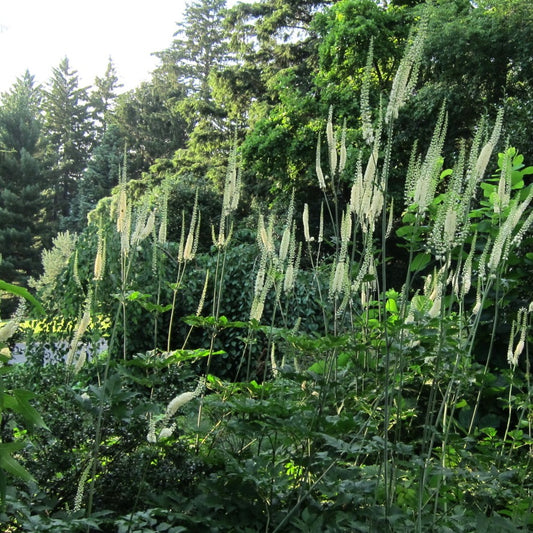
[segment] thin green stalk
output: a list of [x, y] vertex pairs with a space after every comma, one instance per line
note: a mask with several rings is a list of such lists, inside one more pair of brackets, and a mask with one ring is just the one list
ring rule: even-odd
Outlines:
[[385, 500], [385, 515], [387, 519], [390, 515], [390, 511], [392, 503], [391, 489], [392, 483], [393, 471], [390, 467], [390, 460], [389, 431], [391, 411], [391, 397], [389, 388], [392, 382], [391, 369], [391, 358], [386, 304], [387, 296], [387, 248], [386, 244], [387, 222], [387, 212], [386, 207], [388, 203], [388, 175], [392, 146], [393, 128], [392, 123], [389, 126], [382, 173], [383, 195], [383, 207], [381, 221], [381, 286], [380, 290], [381, 298], [381, 308], [383, 328], [385, 356], [385, 385], [384, 398], [383, 455]]
[[[99, 394], [98, 413], [95, 428], [95, 437], [92, 454], [91, 479], [88, 494], [88, 500], [86, 512], [86, 516], [91, 517], [94, 498], [97, 467], [101, 441], [103, 416], [105, 399], [103, 394]], [[104, 368], [104, 372], [101, 387], [105, 387], [105, 383], [107, 382], [111, 359], [111, 354], [117, 339], [117, 327], [122, 307], [119, 305], [116, 310], [115, 318], [113, 322], [114, 325], [110, 339]], [[89, 525], [86, 530], [89, 531]]]
[[[495, 305], [494, 315], [489, 347], [485, 364], [482, 376], [482, 381], [479, 386], [478, 392], [472, 413], [467, 433], [467, 437], [471, 435], [481, 400], [481, 396], [484, 388], [484, 379], [488, 373], [495, 340], [499, 314], [499, 306]], [[476, 331], [479, 325], [484, 303], [486, 299], [492, 283], [489, 282], [488, 286], [483, 295], [481, 307], [476, 316], [473, 330]], [[469, 356], [471, 356], [475, 337], [475, 335], [471, 334], [469, 343], [470, 347], [469, 352]], [[499, 290], [500, 284], [497, 282], [496, 289], [495, 301], [498, 301]]]
[[181, 264], [178, 268], [178, 272], [176, 278], [176, 282], [173, 289], [172, 305], [171, 312], [168, 329], [167, 338], [167, 349], [168, 353], [171, 349], [172, 330], [175, 313], [176, 304], [177, 296], [178, 291], [182, 284], [185, 271], [185, 267], [181, 268]]

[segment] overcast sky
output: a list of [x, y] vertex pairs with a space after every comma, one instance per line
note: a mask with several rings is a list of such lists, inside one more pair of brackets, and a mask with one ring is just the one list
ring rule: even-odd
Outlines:
[[68, 56], [71, 68], [77, 70], [81, 86], [92, 85], [95, 77], [104, 75], [110, 56], [113, 60], [119, 79], [126, 89], [134, 88], [142, 81], [149, 79], [149, 74], [158, 63], [151, 53], [170, 47], [176, 28], [176, 22], [181, 21], [187, 0], [152, 0], [148, 1], [124, 0], [0, 0], [0, 93], [8, 90], [19, 76], [27, 69], [35, 76], [38, 83], [46, 83], [51, 76], [53, 68], [58, 66], [63, 57]]

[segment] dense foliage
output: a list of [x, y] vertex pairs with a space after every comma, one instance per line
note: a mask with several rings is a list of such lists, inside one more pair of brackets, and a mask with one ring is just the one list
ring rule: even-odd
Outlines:
[[[19, 307], [0, 327], [0, 522], [6, 531], [205, 532], [380, 531], [529, 531], [533, 526], [533, 408], [531, 375], [533, 236], [530, 95], [533, 73], [528, 33], [533, 27], [533, 7], [521, 0], [419, 2], [347, 0], [332, 3], [270, 0], [227, 7], [222, 0], [201, 0], [190, 5], [150, 82], [122, 95], [112, 64], [94, 86], [83, 89], [65, 57], [43, 89], [27, 72], [0, 101], [0, 289], [3, 317]], [[23, 355], [23, 364], [9, 364], [10, 357]]]

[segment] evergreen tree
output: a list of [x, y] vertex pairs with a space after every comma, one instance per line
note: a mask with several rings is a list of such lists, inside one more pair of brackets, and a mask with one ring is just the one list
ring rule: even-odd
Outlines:
[[90, 114], [95, 132], [95, 142], [98, 142], [105, 133], [110, 119], [110, 114], [114, 109], [117, 96], [117, 90], [122, 86], [119, 82], [114, 64], [110, 58], [106, 71], [103, 77], [96, 77], [93, 88], [89, 96]]
[[166, 80], [184, 91], [184, 98], [176, 102], [176, 109], [186, 122], [188, 134], [187, 150], [180, 150], [176, 155], [174, 163], [178, 168], [186, 168], [198, 175], [203, 175], [209, 170], [212, 178], [217, 181], [224, 176], [229, 144], [232, 138], [232, 124], [228, 121], [226, 111], [218, 105], [213, 96], [212, 83], [215, 75], [232, 62], [227, 35], [224, 26], [226, 0], [199, 0], [188, 5], [182, 22], [178, 24], [178, 30], [170, 48], [156, 54], [162, 61], [155, 73], [155, 78]]
[[82, 230], [86, 223], [88, 213], [95, 208], [98, 201], [111, 193], [112, 188], [117, 184], [121, 164], [123, 160], [124, 144], [124, 139], [120, 132], [118, 126], [111, 124], [104, 133], [100, 142], [95, 148], [91, 158], [79, 184], [76, 209], [76, 219], [79, 223], [75, 230]]
[[53, 210], [50, 214], [51, 220], [58, 229], [67, 229], [74, 223], [72, 209], [76, 199], [78, 183], [88, 161], [94, 133], [89, 120], [87, 88], [79, 88], [79, 82], [77, 71], [71, 70], [68, 59], [64, 58], [53, 72], [44, 101], [44, 116], [45, 132], [48, 143], [46, 158], [47, 169], [53, 198]]
[[[43, 227], [42, 212], [44, 205], [42, 196], [45, 186], [39, 161], [41, 141], [41, 127], [39, 109], [41, 94], [40, 88], [35, 85], [33, 76], [27, 72], [16, 81], [10, 91], [1, 95], [0, 118], [0, 251], [2, 258], [0, 262], [0, 278], [11, 283], [24, 285], [30, 276], [38, 275], [40, 267], [40, 250], [42, 246]], [[4, 315], [13, 310], [13, 301], [6, 306], [5, 301], [0, 312]]]
[[226, 63], [229, 59], [228, 41], [223, 26], [226, 1], [222, 0], [197, 0], [186, 7], [183, 21], [178, 24], [178, 30], [170, 48], [155, 55], [160, 58], [162, 63], [158, 70], [159, 74], [164, 73], [173, 77], [177, 84], [185, 88], [187, 97], [194, 96], [209, 107], [211, 99], [211, 90], [209, 79], [212, 72]]
[[187, 134], [185, 121], [177, 109], [177, 102], [184, 98], [184, 92], [182, 88], [172, 83], [167, 79], [155, 76], [151, 82], [144, 82], [136, 89], [120, 95], [117, 99], [117, 104], [109, 122], [117, 125], [128, 148], [128, 174], [130, 178], [136, 179], [159, 159], [172, 157], [176, 150], [185, 146]]

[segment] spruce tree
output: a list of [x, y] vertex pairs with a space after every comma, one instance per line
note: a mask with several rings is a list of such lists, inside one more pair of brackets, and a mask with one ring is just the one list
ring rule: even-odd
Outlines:
[[95, 142], [97, 143], [106, 132], [110, 118], [110, 114], [114, 108], [117, 96], [117, 90], [122, 86], [119, 81], [114, 64], [110, 57], [104, 77], [95, 77], [94, 86], [89, 96], [90, 116], [92, 120], [95, 133]]
[[76, 230], [81, 230], [86, 226], [88, 213], [95, 208], [99, 200], [110, 194], [113, 187], [117, 185], [121, 165], [123, 161], [124, 145], [124, 139], [117, 125], [111, 124], [104, 133], [100, 142], [95, 148], [87, 167], [80, 181], [75, 209], [77, 224]]
[[53, 199], [53, 210], [50, 214], [52, 222], [58, 230], [68, 229], [77, 224], [73, 211], [76, 200], [78, 184], [89, 158], [94, 133], [89, 118], [87, 89], [79, 87], [77, 71], [71, 70], [68, 59], [64, 58], [53, 72], [44, 100], [44, 118], [45, 132], [48, 142], [48, 149], [46, 155], [47, 170]]
[[[9, 91], [0, 96], [0, 249], [2, 258], [0, 262], [0, 279], [15, 284], [25, 285], [29, 277], [38, 275], [40, 267], [40, 255], [44, 231], [42, 211], [45, 206], [43, 196], [46, 186], [39, 161], [41, 144], [41, 126], [39, 110], [41, 91], [35, 84], [33, 76], [27, 72], [18, 79]], [[4, 300], [0, 312], [4, 316], [13, 310], [14, 302]]]

